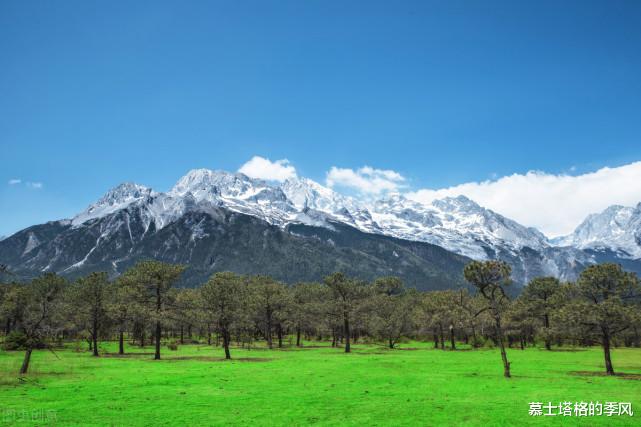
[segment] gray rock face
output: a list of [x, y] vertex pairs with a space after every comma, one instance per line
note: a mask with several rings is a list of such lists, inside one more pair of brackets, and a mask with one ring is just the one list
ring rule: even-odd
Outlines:
[[587, 249], [616, 252], [618, 257], [626, 259], [641, 259], [641, 203], [634, 207], [626, 207], [618, 205], [610, 206], [601, 213], [589, 215], [575, 230], [572, 234], [553, 240], [553, 243], [559, 246], [569, 246], [581, 249]]
[[626, 269], [641, 270], [641, 208], [612, 207], [600, 214], [588, 217], [571, 236], [549, 240], [535, 228], [529, 228], [481, 206], [464, 196], [446, 198], [423, 204], [398, 194], [367, 202], [345, 196], [306, 178], [291, 179], [279, 185], [251, 178], [239, 173], [196, 169], [183, 176], [170, 191], [162, 193], [134, 183], [120, 184], [71, 220], [56, 221], [28, 228], [0, 241], [0, 260], [27, 278], [48, 270], [72, 276], [100, 269], [117, 275], [138, 259], [153, 258], [190, 264], [187, 284], [194, 285], [212, 272], [230, 269], [240, 272], [270, 273], [285, 281], [316, 280], [335, 270], [342, 270], [364, 278], [394, 273], [423, 288], [461, 285], [462, 264], [470, 259], [502, 259], [512, 264], [515, 282], [522, 284], [536, 276], [551, 275], [567, 280], [573, 280], [585, 266], [603, 260], [625, 260]]
[[[281, 228], [258, 218], [219, 207], [187, 211], [176, 220], [158, 229], [154, 222], [147, 223], [146, 213], [138, 203], [133, 205], [103, 217], [87, 221], [78, 227], [68, 222], [53, 222], [32, 227], [15, 234], [0, 244], [0, 258], [19, 276], [27, 279], [46, 271], [55, 271], [72, 278], [94, 271], [106, 271], [115, 277], [139, 260], [151, 258], [190, 266], [181, 280], [184, 286], [199, 286], [214, 272], [228, 270], [246, 274], [267, 274], [289, 283], [320, 280], [326, 275], [340, 270], [368, 281], [382, 275], [396, 274], [403, 278], [405, 282], [420, 289], [444, 289], [464, 285], [461, 271], [468, 259], [427, 243], [406, 241], [385, 236], [365, 233], [340, 223], [331, 224], [331, 228], [297, 224]], [[41, 242], [26, 253], [24, 249], [32, 240], [33, 235]]]

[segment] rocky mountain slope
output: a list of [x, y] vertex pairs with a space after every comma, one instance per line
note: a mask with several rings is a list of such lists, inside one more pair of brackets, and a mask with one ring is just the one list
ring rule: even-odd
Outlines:
[[57, 221], [31, 227], [13, 235], [0, 245], [0, 259], [21, 277], [29, 278], [43, 271], [55, 271], [72, 278], [93, 271], [107, 271], [115, 277], [139, 260], [151, 258], [190, 266], [181, 280], [184, 286], [199, 286], [214, 272], [230, 270], [246, 274], [267, 274], [289, 283], [319, 280], [336, 270], [368, 280], [385, 275], [399, 275], [407, 284], [422, 289], [443, 289], [464, 284], [461, 272], [468, 259], [427, 243], [406, 241], [386, 236], [365, 233], [340, 223], [327, 222], [323, 228], [296, 223], [283, 227], [272, 225], [261, 219], [221, 207], [196, 205], [169, 223], [157, 223], [152, 213], [156, 200], [133, 203], [105, 216], [88, 220], [79, 225], [69, 221]]
[[553, 240], [553, 243], [559, 246], [566, 246], [597, 251], [609, 251], [615, 253], [618, 257], [626, 259], [641, 259], [641, 203], [634, 207], [626, 207], [618, 205], [610, 206], [601, 213], [589, 215], [575, 230], [572, 234]]
[[330, 271], [341, 270], [366, 279], [385, 274], [397, 274], [420, 289], [460, 286], [462, 265], [470, 259], [502, 258], [513, 266], [515, 280], [521, 284], [538, 275], [551, 275], [572, 280], [584, 266], [601, 260], [625, 258], [628, 268], [638, 269], [640, 208], [613, 207], [601, 214], [589, 217], [573, 235], [550, 241], [536, 229], [525, 227], [462, 196], [445, 198], [423, 205], [396, 193], [379, 200], [366, 202], [345, 196], [306, 178], [295, 178], [278, 185], [250, 178], [240, 173], [195, 169], [185, 175], [168, 192], [157, 192], [138, 184], [126, 183], [114, 188], [73, 218], [30, 227], [0, 241], [0, 261], [25, 277], [45, 271], [55, 271], [72, 276], [99, 269], [117, 275], [138, 259], [151, 257], [191, 265], [185, 283], [195, 285], [213, 272], [229, 269], [244, 273], [267, 273], [285, 281], [318, 280]]

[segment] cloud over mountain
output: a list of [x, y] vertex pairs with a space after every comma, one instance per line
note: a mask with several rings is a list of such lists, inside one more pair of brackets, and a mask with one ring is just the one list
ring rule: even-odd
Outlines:
[[618, 167], [605, 167], [593, 172], [575, 176], [562, 174], [557, 175], [538, 171], [531, 171], [525, 174], [514, 174], [497, 179], [479, 182], [470, 182], [442, 189], [423, 189], [406, 194], [409, 198], [425, 203], [448, 196], [464, 195], [484, 206], [526, 225], [536, 227], [549, 236], [556, 236], [568, 234], [589, 214], [599, 212], [613, 204], [631, 206], [636, 205], [641, 199], [641, 161]]
[[250, 178], [281, 182], [297, 176], [295, 167], [291, 165], [287, 159], [283, 159], [274, 161], [259, 156], [255, 156], [240, 167], [238, 171], [250, 177]]
[[377, 169], [367, 166], [362, 167], [356, 170], [345, 168], [339, 168], [334, 166], [327, 172], [326, 181], [327, 186], [331, 188], [338, 187], [345, 187], [356, 191], [365, 195], [378, 195], [385, 192], [392, 191], [396, 191], [404, 187], [405, 178], [397, 172], [390, 170]]

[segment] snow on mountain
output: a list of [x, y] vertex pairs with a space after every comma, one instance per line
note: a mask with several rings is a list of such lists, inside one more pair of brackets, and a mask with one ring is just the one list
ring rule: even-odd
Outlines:
[[516, 254], [524, 247], [540, 250], [550, 246], [544, 235], [534, 229], [525, 227], [477, 204], [464, 196], [444, 198], [425, 205], [396, 194], [371, 202], [365, 202], [343, 195], [306, 178], [294, 178], [277, 185], [250, 178], [243, 174], [197, 168], [187, 173], [167, 193], [157, 193], [146, 187], [130, 183], [121, 184], [71, 220], [75, 227], [89, 220], [105, 216], [122, 209], [138, 210], [147, 228], [153, 223], [156, 229], [160, 229], [180, 218], [188, 211], [205, 211], [214, 207], [221, 207], [260, 218], [271, 224], [283, 227], [292, 223], [302, 223], [320, 226], [331, 227], [330, 221], [345, 223], [365, 232], [436, 244], [454, 252], [476, 259], [485, 259], [498, 249]]
[[222, 171], [213, 171], [206, 169], [197, 169], [191, 171], [179, 180], [175, 186], [168, 193], [169, 197], [183, 198], [190, 195], [196, 203], [203, 204], [212, 203], [218, 206], [224, 206], [232, 210], [261, 218], [272, 224], [281, 225], [293, 219], [298, 211], [286, 196], [281, 188], [270, 185], [264, 181], [250, 178], [240, 173], [230, 173]]
[[[335, 231], [345, 224], [364, 232], [437, 245], [455, 253], [475, 259], [501, 258], [512, 265], [514, 276], [521, 284], [536, 276], [553, 275], [565, 280], [573, 280], [583, 266], [609, 259], [641, 260], [641, 204], [635, 208], [613, 206], [598, 214], [589, 216], [570, 236], [549, 240], [536, 229], [526, 227], [478, 204], [463, 196], [442, 198], [427, 204], [412, 200], [400, 194], [390, 194], [377, 200], [361, 200], [346, 196], [309, 179], [297, 177], [279, 184], [251, 178], [243, 174], [194, 168], [184, 176], [167, 192], [157, 192], [139, 184], [125, 183], [110, 190], [101, 198], [70, 220], [56, 221], [50, 225], [57, 229], [71, 226], [72, 231], [85, 226], [79, 235], [84, 240], [76, 245], [81, 252], [65, 270], [82, 267], [83, 263], [107, 245], [113, 244], [115, 249], [137, 244], [149, 236], [158, 236], [159, 231], [178, 223], [191, 242], [196, 242], [220, 231], [204, 227], [201, 213], [207, 213], [209, 218], [222, 220], [221, 212], [230, 211], [252, 216], [285, 230], [298, 224], [309, 225]], [[20, 245], [21, 255], [29, 257], [41, 251], [45, 236], [33, 234], [25, 236]], [[167, 237], [159, 251], [166, 251], [178, 237], [159, 233]], [[582, 249], [612, 249], [612, 251], [587, 251]], [[192, 224], [190, 218], [201, 218]]]
[[305, 213], [312, 211], [322, 212], [330, 218], [340, 222], [346, 223], [367, 232], [381, 232], [379, 226], [373, 221], [372, 216], [366, 205], [353, 198], [342, 195], [307, 178], [294, 178], [284, 182], [280, 187], [284, 193], [297, 209]]
[[479, 205], [464, 196], [450, 197], [433, 201], [429, 206], [408, 199], [401, 195], [394, 195], [388, 198], [375, 202], [373, 206], [373, 218], [385, 232], [404, 239], [426, 241], [475, 259], [484, 259], [488, 257], [487, 248], [498, 246], [513, 251], [518, 251], [524, 247], [528, 247], [538, 250], [548, 246], [545, 236], [536, 230], [521, 225]]
[[72, 224], [76, 226], [95, 218], [100, 218], [124, 208], [136, 201], [145, 199], [155, 194], [150, 188], [130, 182], [126, 182], [110, 190], [100, 199], [96, 202], [92, 204], [84, 211], [75, 216], [72, 220]]
[[589, 215], [575, 230], [572, 234], [551, 240], [556, 246], [569, 246], [581, 249], [608, 249], [619, 253], [623, 258], [637, 259], [641, 258], [641, 203], [634, 208], [617, 205], [610, 206], [600, 213]]

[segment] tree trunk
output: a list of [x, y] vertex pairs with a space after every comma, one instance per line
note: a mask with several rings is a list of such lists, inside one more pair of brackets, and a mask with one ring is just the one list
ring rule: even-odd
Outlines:
[[271, 315], [272, 314], [268, 313], [267, 318], [266, 331], [266, 335], [268, 346], [271, 350], [273, 348], [272, 333], [272, 322]]
[[438, 349], [439, 345], [439, 340], [438, 336], [436, 332], [433, 333], [434, 347], [436, 349]]
[[455, 340], [454, 333], [454, 328], [451, 324], [449, 329], [450, 333], [450, 338], [451, 346], [451, 350], [456, 350]]
[[97, 341], [98, 337], [98, 321], [96, 316], [94, 316], [93, 321], [92, 335], [93, 347], [93, 354], [94, 358], [99, 356], [98, 351], [98, 345]]
[[282, 341], [283, 335], [282, 326], [279, 322], [277, 329], [278, 339], [278, 347], [281, 348], [282, 348]]
[[510, 364], [507, 358], [506, 352], [503, 340], [503, 334], [501, 326], [500, 316], [496, 309], [494, 314], [495, 318], [497, 338], [497, 341], [499, 345], [504, 368], [504, 375], [507, 379], [511, 377], [510, 370]]
[[124, 354], [124, 333], [121, 329], [119, 332], [119, 354], [122, 355]]
[[210, 345], [212, 344], [211, 335], [211, 326], [208, 322], [207, 327], [207, 341], [208, 345]]
[[22, 375], [26, 374], [28, 370], [30, 362], [30, 360], [32, 352], [32, 348], [30, 347], [26, 350], [22, 365], [21, 366], [19, 374]]
[[222, 331], [223, 339], [223, 343], [225, 354], [225, 358], [227, 359], [231, 359], [230, 351], [229, 348], [230, 336], [229, 332], [225, 329]]
[[547, 313], [544, 316], [544, 326], [546, 330], [545, 343], [545, 349], [549, 351], [551, 350], [551, 342], [549, 334], [549, 317]]
[[350, 339], [350, 333], [349, 316], [347, 312], [344, 312], [344, 323], [345, 345], [345, 353], [349, 353], [351, 352]]
[[296, 342], [296, 346], [299, 347], [301, 346], [301, 330], [299, 325], [297, 328], [297, 335]]
[[444, 333], [443, 329], [442, 324], [439, 324], [440, 337], [440, 341], [441, 349], [444, 350], [445, 348], [445, 346], [444, 341], [445, 343], [444, 337]]
[[389, 347], [390, 349], [394, 349], [394, 342], [392, 338], [390, 336], [389, 341]]
[[608, 375], [615, 375], [612, 364], [611, 360], [610, 351], [610, 334], [608, 329], [602, 326], [603, 339], [602, 343], [603, 345], [606, 373]]
[[161, 329], [160, 316], [162, 305], [161, 294], [160, 289], [160, 285], [156, 285], [156, 315], [158, 316], [156, 320], [155, 337], [155, 353], [154, 360], [160, 360], [161, 358], [160, 352], [161, 336]]
[[161, 340], [161, 325], [160, 321], [156, 321], [155, 340], [155, 353], [154, 360], [160, 360], [161, 358], [160, 352]]

